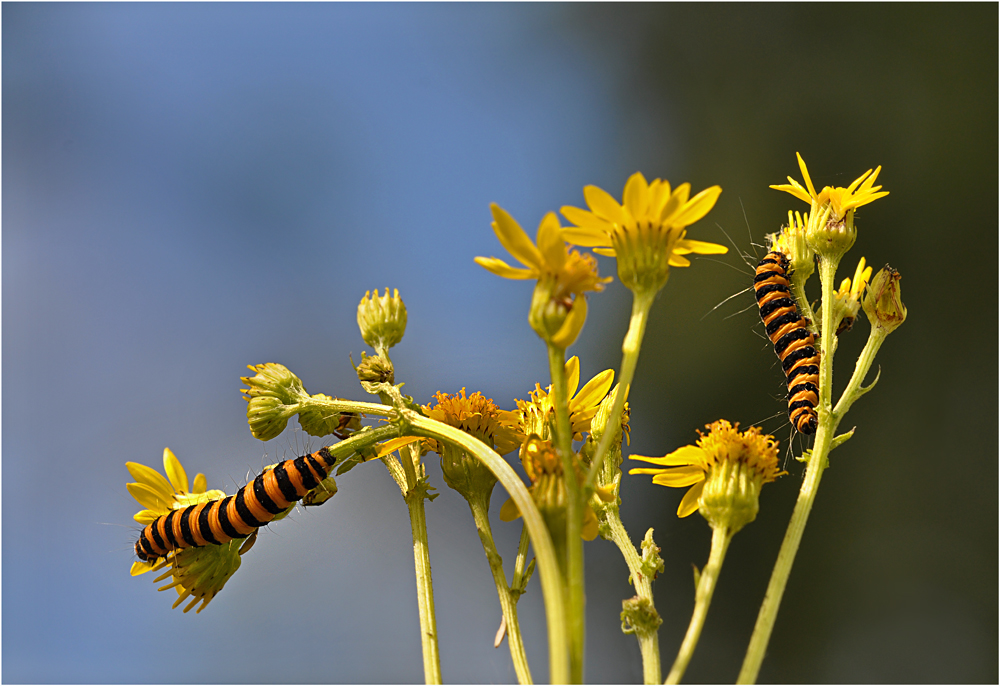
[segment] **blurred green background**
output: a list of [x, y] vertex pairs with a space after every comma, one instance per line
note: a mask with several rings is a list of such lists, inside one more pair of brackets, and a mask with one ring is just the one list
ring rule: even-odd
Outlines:
[[[583, 203], [582, 186], [595, 183], [618, 197], [630, 173], [725, 189], [713, 212], [691, 229], [691, 238], [734, 243], [748, 254], [804, 203], [766, 187], [798, 176], [797, 150], [818, 185], [845, 185], [877, 164], [888, 196], [858, 212], [859, 237], [839, 276], [850, 276], [859, 257], [900, 270], [909, 317], [880, 352], [881, 382], [844, 420], [857, 435], [832, 455], [759, 677], [762, 682], [994, 682], [998, 681], [997, 276], [997, 5], [245, 4], [3, 4], [3, 680], [10, 682], [413, 682], [422, 679], [408, 523], [398, 491], [378, 464], [352, 471], [331, 503], [265, 530], [240, 571], [201, 616], [182, 616], [146, 577], [128, 578], [136, 506], [124, 490], [126, 459], [156, 466], [168, 444], [188, 468], [231, 492], [263, 465], [314, 448], [292, 434], [261, 447], [248, 433], [237, 380], [249, 363], [284, 362], [314, 391], [363, 399], [346, 356], [363, 348], [353, 324], [356, 303], [367, 288], [398, 286], [410, 312], [409, 330], [392, 355], [407, 392], [426, 403], [435, 391], [480, 390], [507, 409], [546, 378], [544, 348], [525, 323], [531, 285], [499, 280], [472, 263], [473, 255], [505, 255], [489, 228], [489, 201], [501, 203], [532, 234], [545, 211]], [[750, 284], [750, 269], [733, 253], [674, 271], [653, 312], [631, 400], [633, 454], [663, 454], [695, 439], [695, 430], [719, 418], [764, 426], [786, 443], [783, 378], [747, 293], [713, 311], [713, 306]], [[428, 511], [444, 678], [452, 683], [513, 681], [507, 647], [491, 648], [501, 613], [465, 501], [445, 488], [433, 456], [428, 471], [442, 493]], [[789, 461], [790, 475], [763, 489], [759, 519], [735, 537], [686, 682], [731, 682], [736, 676], [801, 479], [801, 464]], [[699, 517], [675, 518], [682, 492], [625, 476], [622, 513], [635, 541], [652, 525], [667, 567], [655, 584], [663, 662], [670, 666], [694, 601], [691, 567], [707, 559], [710, 529]], [[588, 681], [641, 682], [638, 644], [618, 630], [621, 600], [633, 594], [613, 545], [600, 540], [587, 545]], [[618, 282], [590, 300], [589, 322], [576, 346], [584, 378], [618, 364], [631, 298]], [[544, 619], [536, 579], [519, 607], [535, 680], [547, 678]], [[863, 318], [837, 350], [836, 383], [844, 384], [868, 332]], [[496, 522], [497, 545], [510, 565], [520, 528]]]

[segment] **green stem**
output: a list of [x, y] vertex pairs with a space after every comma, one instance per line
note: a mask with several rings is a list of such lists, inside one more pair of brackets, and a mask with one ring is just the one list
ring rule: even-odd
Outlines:
[[818, 425], [814, 446], [806, 468], [806, 472], [756, 623], [737, 683], [752, 683], [756, 681], [773, 628], [781, 601], [823, 473], [828, 464], [830, 445], [840, 419], [832, 410], [832, 351], [834, 347], [833, 299], [834, 283], [837, 262], [821, 257], [819, 267], [822, 295], [822, 312]]
[[401, 460], [406, 477], [408, 489], [404, 497], [409, 509], [411, 524], [421, 637], [425, 677], [425, 684], [442, 684], [431, 571], [424, 502], [427, 491], [420, 484], [415, 471], [413, 451], [420, 450], [410, 445], [403, 449], [411, 454], [405, 455], [401, 449]]
[[566, 517], [565, 566], [564, 573], [570, 657], [570, 683], [582, 683], [585, 634], [585, 599], [582, 530], [584, 504], [575, 466], [575, 454], [572, 448], [572, 434], [569, 420], [567, 382], [565, 371], [565, 350], [549, 344], [548, 354], [556, 419], [556, 446], [561, 459], [566, 490]]
[[518, 476], [502, 457], [479, 440], [456, 428], [420, 415], [413, 411], [403, 410], [401, 414], [406, 426], [403, 433], [433, 438], [451, 443], [487, 466], [511, 497], [522, 516], [535, 550], [548, 624], [550, 677], [551, 683], [568, 683], [570, 674], [569, 663], [568, 640], [561, 575], [554, 545], [543, 518], [526, 487]]
[[689, 626], [681, 647], [665, 683], [670, 684], [678, 684], [683, 676], [699, 640], [727, 550], [733, 535], [728, 527], [714, 527], [713, 532], [710, 556], [699, 577], [699, 582], [696, 590], [695, 605]]
[[[612, 502], [597, 514], [609, 528], [611, 539], [620, 550], [630, 571], [630, 577], [640, 601], [648, 601], [648, 607], [653, 608], [652, 577], [643, 571], [643, 562], [621, 521], [618, 505]], [[639, 642], [643, 665], [644, 684], [659, 684], [662, 678], [658, 634], [659, 621], [634, 623], [634, 632]]]
[[494, 542], [488, 515], [489, 494], [475, 494], [468, 502], [494, 579], [505, 623], [511, 655], [517, 677], [520, 684], [529, 684], [533, 683], [525, 652], [517, 614], [516, 599], [507, 584], [501, 559]]
[[872, 365], [876, 355], [887, 334], [881, 327], [873, 326], [870, 331], [869, 338], [857, 361], [854, 373], [836, 406], [833, 412], [838, 421], [843, 418], [854, 402], [874, 386], [875, 382], [863, 389], [861, 385]]
[[[611, 411], [608, 416], [614, 421], [619, 421], [633, 379], [650, 310], [657, 291], [634, 291], [632, 311], [629, 328], [622, 345], [623, 356], [618, 381], [621, 392], [617, 394]], [[612, 441], [617, 432], [613, 431], [606, 431], [596, 449], [585, 484], [588, 487], [593, 484], [598, 472], [601, 468]]]

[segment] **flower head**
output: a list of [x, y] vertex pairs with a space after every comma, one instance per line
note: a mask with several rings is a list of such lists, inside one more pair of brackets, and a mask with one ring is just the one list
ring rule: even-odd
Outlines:
[[534, 330], [545, 340], [565, 349], [576, 339], [585, 321], [587, 309], [584, 293], [591, 291], [600, 292], [611, 279], [599, 277], [596, 260], [590, 255], [568, 250], [562, 236], [558, 217], [552, 212], [546, 214], [539, 226], [536, 245], [510, 215], [496, 204], [492, 204], [491, 209], [494, 219], [492, 227], [501, 243], [526, 268], [516, 268], [495, 257], [475, 257], [476, 263], [502, 278], [526, 280], [538, 279], [533, 297], [529, 320]]
[[825, 186], [819, 193], [815, 190], [804, 161], [800, 154], [796, 153], [800, 169], [805, 180], [805, 187], [790, 176], [788, 177], [789, 184], [771, 185], [770, 188], [787, 192], [811, 205], [814, 214], [828, 206], [830, 210], [829, 221], [840, 221], [850, 212], [889, 194], [886, 190], [880, 192], [881, 186], [873, 186], [881, 169], [879, 165], [874, 172], [870, 169], [856, 179], [847, 188]]
[[866, 267], [865, 258], [861, 257], [853, 278], [847, 278], [843, 280], [838, 290], [834, 292], [834, 320], [839, 321], [835, 334], [839, 335], [848, 331], [852, 328], [860, 306], [860, 298], [872, 274], [871, 266]]
[[691, 184], [685, 183], [672, 190], [668, 181], [657, 179], [648, 184], [643, 174], [637, 172], [630, 177], [625, 187], [622, 205], [605, 191], [590, 184], [583, 189], [589, 211], [566, 205], [560, 211], [575, 226], [563, 230], [563, 238], [573, 244], [592, 248], [599, 254], [617, 257], [619, 277], [628, 288], [657, 291], [666, 283], [670, 267], [685, 267], [691, 264], [683, 255], [692, 253], [705, 254], [722, 254], [727, 252], [726, 246], [686, 239], [686, 227], [704, 217], [713, 207], [722, 189], [716, 185], [704, 190], [689, 199]]
[[[208, 604], [240, 566], [240, 556], [252, 547], [255, 536], [243, 541], [235, 540], [225, 544], [172, 550], [163, 560], [148, 562], [134, 562], [131, 569], [132, 576], [166, 568], [166, 572], [154, 580], [158, 582], [172, 576], [173, 582], [159, 589], [175, 588], [180, 597], [174, 604], [175, 608], [190, 596], [194, 598], [183, 610], [187, 612], [200, 602], [199, 612]], [[165, 448], [163, 457], [165, 478], [153, 469], [135, 462], [127, 462], [126, 467], [137, 483], [127, 483], [127, 490], [145, 508], [134, 515], [134, 520], [143, 525], [150, 524], [162, 515], [197, 504], [223, 498], [226, 494], [220, 490], [206, 490], [207, 481], [204, 474], [197, 474], [191, 489], [184, 468], [169, 448]]]
[[[574, 356], [565, 363], [565, 371], [567, 379], [567, 394], [569, 398], [569, 417], [574, 440], [582, 440], [582, 434], [590, 431], [591, 422], [612, 385], [614, 374], [613, 370], [605, 370], [599, 373], [578, 390], [580, 378], [579, 358]], [[555, 412], [554, 401], [551, 395], [551, 386], [544, 390], [536, 382], [536, 388], [531, 392], [529, 401], [516, 400], [520, 416], [521, 431], [526, 435], [534, 433], [545, 438], [549, 436], [549, 423], [554, 420]]]
[[854, 214], [856, 209], [887, 195], [887, 191], [881, 191], [882, 186], [874, 185], [882, 166], [867, 171], [845, 188], [827, 186], [817, 193], [800, 153], [796, 153], [800, 169], [804, 178], [805, 186], [788, 176], [789, 184], [771, 185], [773, 189], [785, 191], [811, 205], [806, 235], [810, 245], [817, 253], [838, 261], [854, 243], [856, 236]]
[[765, 435], [755, 426], [742, 433], [727, 420], [719, 420], [707, 426], [709, 433], [701, 433], [696, 445], [685, 446], [663, 457], [633, 456], [629, 458], [661, 465], [662, 468], [638, 468], [629, 470], [629, 474], [652, 474], [654, 484], [676, 487], [691, 487], [682, 500], [677, 512], [679, 517], [687, 517], [698, 509], [713, 527], [726, 526], [735, 532], [754, 519], [758, 509], [758, 497], [762, 484], [773, 481], [782, 474], [777, 465], [777, 443], [772, 436]]
[[[567, 500], [565, 477], [561, 460], [551, 442], [545, 440], [533, 433], [523, 444], [520, 451], [521, 462], [532, 484], [529, 489], [536, 504], [547, 523], [549, 530], [556, 534], [565, 531]], [[589, 541], [597, 537], [599, 530], [599, 523], [596, 515], [589, 505], [584, 506], [584, 518], [581, 534], [583, 539]], [[521, 516], [519, 509], [512, 499], [508, 499], [500, 510], [500, 520], [511, 521]], [[594, 492], [604, 500], [614, 499], [614, 495], [609, 490], [598, 488]], [[584, 475], [579, 468], [579, 460], [575, 458], [573, 463], [578, 472], [574, 476], [581, 483]]]

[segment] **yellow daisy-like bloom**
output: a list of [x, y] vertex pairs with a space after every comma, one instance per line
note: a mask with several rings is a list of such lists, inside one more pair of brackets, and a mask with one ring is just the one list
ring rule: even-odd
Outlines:
[[491, 209], [494, 219], [492, 226], [501, 244], [527, 268], [516, 268], [495, 257], [475, 257], [476, 262], [496, 275], [510, 279], [538, 279], [529, 315], [529, 323], [542, 339], [564, 350], [575, 341], [585, 321], [587, 312], [586, 292], [603, 290], [605, 284], [612, 279], [599, 277], [597, 263], [593, 256], [568, 250], [562, 236], [558, 217], [553, 213], [546, 214], [539, 226], [536, 245], [510, 215], [496, 204], [492, 204]]
[[[465, 387], [459, 393], [451, 394], [439, 392], [434, 395], [437, 404], [424, 406], [425, 413], [428, 417], [455, 427], [475, 437], [496, 450], [499, 454], [504, 455], [519, 447], [525, 437], [519, 430], [519, 417], [517, 412], [501, 410], [491, 399], [485, 397], [478, 391], [467, 397]], [[437, 445], [431, 449], [437, 450]]]
[[566, 297], [590, 291], [601, 291], [611, 278], [599, 278], [596, 261], [589, 255], [582, 255], [576, 251], [569, 251], [562, 237], [560, 224], [557, 215], [553, 212], [547, 213], [539, 225], [536, 244], [507, 212], [495, 204], [490, 204], [494, 219], [492, 227], [501, 243], [526, 268], [516, 268], [495, 257], [475, 257], [476, 263], [502, 278], [519, 280], [540, 279], [554, 275], [560, 287], [555, 297]]
[[[135, 561], [130, 569], [132, 577], [167, 567], [167, 572], [153, 580], [157, 582], [172, 576], [173, 582], [159, 589], [161, 591], [176, 587], [179, 597], [172, 607], [177, 607], [190, 596], [194, 598], [183, 610], [187, 612], [200, 602], [199, 612], [208, 604], [240, 566], [240, 556], [251, 547], [255, 539], [254, 535], [244, 541], [235, 540], [225, 544], [188, 548], [172, 551], [163, 559], [151, 562]], [[161, 516], [190, 506], [227, 497], [222, 490], [206, 490], [207, 480], [204, 474], [197, 474], [191, 489], [183, 466], [169, 448], [165, 448], [163, 455], [165, 478], [154, 469], [135, 462], [127, 462], [126, 467], [136, 482], [125, 485], [130, 494], [145, 508], [134, 515], [135, 521], [145, 526]]]
[[570, 206], [561, 207], [561, 213], [576, 226], [562, 230], [564, 239], [572, 244], [594, 248], [595, 253], [617, 257], [619, 276], [625, 286], [633, 290], [658, 290], [666, 283], [670, 267], [687, 267], [691, 262], [683, 256], [691, 253], [704, 254], [724, 254], [728, 250], [725, 246], [685, 238], [687, 226], [701, 219], [712, 209], [721, 192], [721, 186], [711, 186], [689, 199], [691, 185], [685, 183], [672, 190], [668, 181], [657, 179], [648, 184], [643, 174], [637, 172], [631, 176], [626, 184], [621, 205], [606, 191], [592, 185], [585, 186], [584, 193], [589, 211]]
[[834, 313], [835, 321], [839, 319], [839, 323], [836, 330], [837, 335], [848, 331], [853, 327], [860, 305], [861, 296], [872, 274], [872, 267], [866, 265], [865, 258], [861, 257], [857, 267], [853, 279], [847, 278], [843, 280], [838, 291], [834, 292]]
[[637, 468], [629, 470], [629, 474], [653, 474], [653, 484], [675, 487], [691, 487], [682, 499], [677, 512], [679, 517], [686, 517], [699, 510], [712, 526], [729, 526], [734, 533], [754, 519], [758, 509], [758, 496], [762, 484], [770, 482], [786, 473], [778, 469], [778, 443], [772, 436], [762, 434], [759, 428], [753, 426], [744, 433], [724, 419], [707, 426], [709, 433], [701, 433], [696, 445], [685, 446], [663, 457], [633, 456], [629, 458], [658, 465], [662, 468]]
[[[579, 358], [574, 356], [565, 363], [565, 371], [567, 379], [567, 394], [569, 398], [569, 417], [574, 440], [582, 440], [583, 434], [590, 431], [591, 422], [612, 385], [615, 371], [609, 369], [599, 373], [578, 390], [580, 378]], [[555, 410], [550, 386], [545, 390], [536, 382], [536, 389], [530, 393], [530, 401], [516, 400], [520, 415], [520, 424], [523, 434], [537, 434], [544, 437], [549, 436], [548, 425], [554, 417]]]
[[847, 213], [889, 194], [886, 190], [880, 192], [881, 186], [873, 185], [881, 169], [880, 165], [872, 172], [871, 168], [846, 187], [833, 187], [827, 186], [817, 193], [811, 180], [805, 163], [800, 154], [796, 153], [799, 166], [805, 181], [805, 187], [790, 176], [788, 177], [789, 184], [771, 185], [770, 188], [787, 192], [811, 205], [814, 216], [825, 207], [829, 207], [831, 211], [828, 221], [841, 221]]
[[[521, 462], [532, 484], [529, 490], [551, 530], [565, 531], [566, 493], [565, 479], [561, 461], [551, 442], [533, 434], [522, 445], [520, 453]], [[594, 540], [599, 532], [599, 523], [596, 515], [590, 505], [585, 505], [581, 536], [586, 541]], [[521, 516], [519, 509], [512, 499], [508, 499], [501, 508], [499, 515], [502, 521], [513, 521]], [[594, 493], [604, 501], [613, 500], [615, 496], [611, 490], [597, 487]], [[579, 470], [575, 476], [581, 483], [584, 476]], [[578, 466], [578, 461], [574, 461], [574, 467]]]

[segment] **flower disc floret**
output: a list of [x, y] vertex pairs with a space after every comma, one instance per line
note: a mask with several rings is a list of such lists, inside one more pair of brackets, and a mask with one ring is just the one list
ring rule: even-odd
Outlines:
[[637, 172], [630, 177], [624, 189], [622, 205], [610, 193], [590, 184], [583, 189], [589, 210], [568, 206], [561, 207], [561, 212], [574, 226], [563, 230], [564, 239], [572, 244], [594, 248], [595, 253], [617, 257], [619, 276], [623, 283], [632, 290], [659, 290], [667, 280], [670, 267], [687, 267], [691, 262], [682, 256], [692, 253], [703, 254], [722, 254], [728, 252], [725, 246], [685, 238], [687, 226], [701, 219], [712, 209], [721, 191], [721, 186], [711, 186], [689, 199], [691, 185], [685, 183], [672, 190], [668, 181], [657, 179], [648, 184], [643, 174]]

